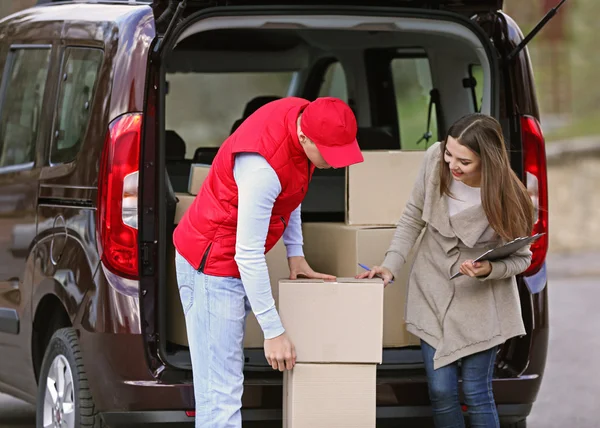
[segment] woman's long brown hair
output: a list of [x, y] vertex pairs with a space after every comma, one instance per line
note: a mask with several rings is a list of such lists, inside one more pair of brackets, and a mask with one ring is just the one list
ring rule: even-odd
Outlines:
[[[462, 145], [468, 148], [479, 156], [481, 160], [481, 192], [482, 206], [487, 217], [489, 224], [502, 239], [509, 241], [518, 237], [531, 235], [534, 219], [534, 207], [531, 199], [525, 187], [511, 168], [500, 124], [492, 117], [479, 113], [475, 113], [463, 117], [453, 124], [448, 131], [448, 135], [454, 138]], [[450, 184], [452, 179], [450, 169], [444, 158], [447, 137], [441, 144], [442, 155], [440, 162], [440, 194], [451, 197]]]

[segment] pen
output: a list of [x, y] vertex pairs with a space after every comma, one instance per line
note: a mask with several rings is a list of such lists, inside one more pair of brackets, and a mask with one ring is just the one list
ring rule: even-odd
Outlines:
[[[363, 264], [359, 263], [358, 264], [359, 266], [364, 269], [368, 271], [371, 271], [371, 269], [367, 266]], [[376, 276], [380, 278], [381, 278], [381, 276], [377, 274]], [[390, 279], [389, 283], [393, 283], [392, 279], [391, 281]]]

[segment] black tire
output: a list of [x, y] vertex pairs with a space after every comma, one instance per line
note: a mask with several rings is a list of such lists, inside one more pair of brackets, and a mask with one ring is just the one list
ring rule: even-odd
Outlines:
[[[36, 424], [37, 428], [43, 428], [44, 411], [47, 385], [50, 369], [57, 358], [64, 364], [68, 364], [72, 378], [72, 386], [65, 391], [66, 401], [73, 404], [74, 420], [74, 427], [99, 428], [107, 428], [97, 412], [90, 392], [76, 333], [73, 328], [64, 328], [56, 331], [53, 335], [46, 349], [40, 372], [36, 409]], [[60, 360], [59, 355], [65, 358]], [[68, 375], [66, 367], [64, 371]]]
[[527, 424], [526, 419], [524, 419], [519, 421], [510, 423], [501, 423], [501, 428], [526, 428], [527, 426]]

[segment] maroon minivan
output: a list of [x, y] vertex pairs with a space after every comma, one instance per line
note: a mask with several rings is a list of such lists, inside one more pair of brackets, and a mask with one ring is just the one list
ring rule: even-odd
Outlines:
[[[479, 111], [493, 115], [501, 122], [508, 142], [513, 169], [528, 188], [538, 209], [534, 233], [549, 231], [545, 149], [529, 55], [519, 26], [502, 11], [503, 0], [337, 0], [324, 3], [309, 1], [195, 0], [49, 1], [0, 20], [0, 390], [37, 405], [37, 426], [73, 427], [187, 425], [194, 424], [194, 399], [189, 349], [171, 336], [169, 327], [177, 314], [168, 303], [171, 278], [172, 233], [179, 194], [186, 192], [192, 163], [210, 164], [220, 144], [251, 112], [270, 100], [290, 95], [313, 99], [326, 94], [344, 99], [357, 114], [361, 147], [366, 150], [422, 150], [445, 135], [448, 125], [466, 113]], [[543, 379], [548, 343], [547, 235], [533, 244], [533, 264], [517, 279], [527, 335], [507, 341], [498, 352], [494, 383], [495, 396], [503, 426], [524, 428]], [[403, 426], [410, 421], [425, 423], [431, 416], [424, 368], [419, 346], [385, 348], [377, 379], [377, 426]], [[282, 375], [269, 367], [260, 348], [247, 348], [243, 413], [244, 426], [281, 426]], [[344, 170], [318, 173], [303, 207], [303, 221], [344, 221]], [[413, 186], [410, 179], [398, 186]]]

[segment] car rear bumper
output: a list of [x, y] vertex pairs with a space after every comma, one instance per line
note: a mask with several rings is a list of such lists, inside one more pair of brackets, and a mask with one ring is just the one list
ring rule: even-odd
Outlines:
[[[102, 414], [105, 422], [112, 427], [139, 427], [152, 426], [169, 427], [194, 426], [194, 417], [187, 415], [185, 411], [136, 411], [132, 412], [107, 412]], [[414, 421], [431, 419], [431, 410], [429, 406], [399, 406], [395, 407], [377, 407], [377, 425], [385, 427], [388, 423], [395, 425], [399, 421], [414, 420]], [[264, 410], [252, 409], [242, 410], [242, 417], [246, 426], [256, 422], [258, 426], [281, 426], [282, 411], [277, 409]], [[523, 419], [528, 416], [532, 408], [532, 404], [517, 404], [513, 405], [498, 405], [498, 412], [501, 419], [506, 422], [513, 422]]]

